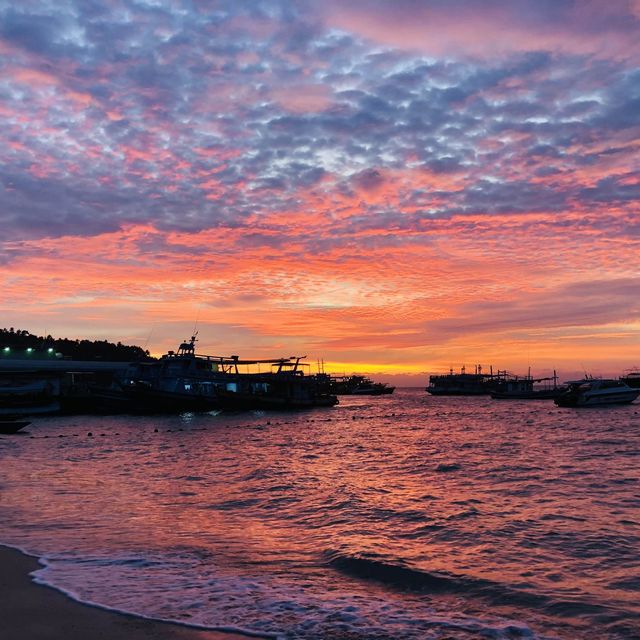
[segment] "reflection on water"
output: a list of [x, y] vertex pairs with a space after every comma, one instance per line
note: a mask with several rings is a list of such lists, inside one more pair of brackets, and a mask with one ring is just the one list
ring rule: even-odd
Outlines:
[[640, 490], [637, 470], [640, 453], [640, 405], [587, 410], [558, 409], [550, 402], [431, 397], [420, 390], [397, 390], [393, 397], [343, 397], [338, 407], [299, 413], [212, 414], [150, 417], [81, 417], [40, 419], [23, 435], [0, 439], [1, 484], [0, 540], [48, 558], [40, 578], [82, 599], [142, 614], [212, 626], [230, 626], [294, 638], [494, 638], [640, 638]]

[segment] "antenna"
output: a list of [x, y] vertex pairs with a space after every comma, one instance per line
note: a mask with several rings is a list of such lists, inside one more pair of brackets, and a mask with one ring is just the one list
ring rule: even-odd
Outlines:
[[144, 349], [146, 352], [148, 344], [155, 327], [153, 324], [146, 340], [144, 344]]
[[202, 303], [201, 302], [198, 306], [195, 319], [193, 331], [194, 337], [197, 335], [197, 327], [199, 320], [199, 316], [202, 305]]

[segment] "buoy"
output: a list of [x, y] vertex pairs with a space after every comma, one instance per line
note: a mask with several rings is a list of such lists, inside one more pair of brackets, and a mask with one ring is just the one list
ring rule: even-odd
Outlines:
[[87, 436], [91, 437], [93, 436], [92, 432], [88, 432], [87, 435]]

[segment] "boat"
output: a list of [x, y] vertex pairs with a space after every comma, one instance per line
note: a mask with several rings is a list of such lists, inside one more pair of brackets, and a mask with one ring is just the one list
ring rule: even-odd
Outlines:
[[[318, 406], [331, 406], [337, 403], [337, 397], [326, 389], [320, 376], [305, 375], [301, 361], [304, 356], [263, 360], [242, 360], [236, 355], [226, 357], [195, 354], [196, 335], [191, 340], [181, 343], [177, 351], [170, 351], [157, 361], [133, 363], [107, 388], [93, 389], [94, 395], [100, 399], [103, 410], [116, 412], [153, 413], [230, 409], [237, 410], [264, 408], [302, 408]], [[246, 373], [240, 371], [239, 366], [258, 366], [267, 364], [270, 368], [268, 372]]]
[[[334, 406], [339, 402], [329, 383], [329, 377], [324, 374], [306, 375], [301, 362], [304, 356], [269, 360], [239, 360], [233, 355], [231, 360], [227, 359], [221, 365], [225, 382], [225, 386], [219, 385], [216, 391], [218, 405], [222, 409], [236, 410], [259, 409], [271, 409], [284, 410]], [[267, 364], [271, 367], [270, 371], [260, 373], [241, 373], [238, 369], [239, 364], [253, 365], [260, 364]]]
[[586, 407], [616, 404], [628, 404], [634, 401], [640, 394], [640, 389], [635, 389], [618, 379], [585, 378], [585, 379], [567, 382], [567, 389], [560, 395], [554, 399], [555, 404], [562, 407]]
[[509, 376], [506, 371], [499, 370], [495, 374], [491, 366], [489, 373], [483, 373], [481, 365], [476, 365], [474, 373], [467, 373], [465, 366], [461, 367], [460, 373], [454, 373], [452, 368], [448, 374], [431, 375], [426, 390], [430, 395], [449, 396], [460, 396], [489, 395], [493, 392], [498, 390], [499, 386], [505, 382]]
[[490, 394], [492, 399], [554, 399], [564, 392], [566, 387], [557, 385], [558, 377], [554, 370], [554, 375], [550, 377], [533, 378], [530, 372], [525, 376], [514, 376], [506, 379], [498, 385], [495, 391]]
[[42, 377], [38, 374], [23, 371], [18, 373], [3, 373], [0, 382], [0, 417], [17, 417], [33, 415], [49, 415], [57, 413], [60, 409], [60, 386], [58, 377]]
[[331, 388], [336, 395], [385, 395], [394, 393], [395, 387], [385, 383], [379, 382], [375, 382], [366, 376], [353, 374], [349, 376], [331, 376], [330, 379]]
[[640, 369], [635, 368], [625, 371], [624, 375], [619, 378], [619, 379], [632, 388], [640, 388]]
[[0, 418], [0, 434], [8, 435], [16, 433], [23, 428], [27, 426], [32, 423], [30, 421], [10, 419]]

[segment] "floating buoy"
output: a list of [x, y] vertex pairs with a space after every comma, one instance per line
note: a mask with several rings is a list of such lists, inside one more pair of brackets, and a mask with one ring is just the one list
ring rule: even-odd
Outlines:
[[92, 432], [88, 432], [87, 435], [87, 436], [91, 437], [93, 436]]

